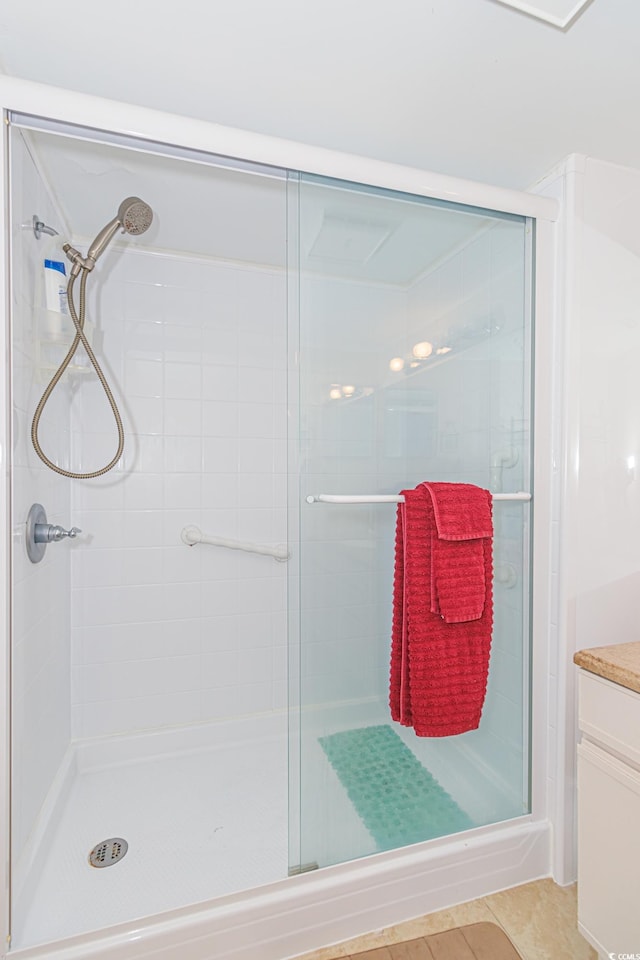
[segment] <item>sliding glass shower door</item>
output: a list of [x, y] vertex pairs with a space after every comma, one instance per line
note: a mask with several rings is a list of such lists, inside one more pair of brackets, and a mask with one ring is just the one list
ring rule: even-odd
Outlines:
[[289, 185], [291, 382], [290, 525], [295, 547], [289, 582], [292, 714], [291, 871], [311, 869], [522, 815], [529, 810], [529, 499], [494, 499], [494, 622], [487, 696], [479, 729], [453, 737], [425, 738], [391, 720], [388, 699], [396, 508], [394, 502], [351, 502], [348, 497], [395, 495], [426, 480], [472, 483], [497, 493], [530, 493], [531, 223], [523, 218], [308, 176], [292, 178]]

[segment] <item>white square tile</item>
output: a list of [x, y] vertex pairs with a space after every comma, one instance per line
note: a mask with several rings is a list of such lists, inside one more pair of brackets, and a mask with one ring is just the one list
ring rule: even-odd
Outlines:
[[152, 397], [138, 397], [129, 395], [122, 412], [128, 422], [128, 433], [149, 434], [161, 434], [163, 430], [163, 402], [160, 396]]
[[[160, 606], [161, 616], [168, 620], [197, 621], [201, 615], [201, 585], [197, 580], [179, 583], [165, 583], [162, 592], [162, 600]], [[193, 623], [191, 628], [198, 631], [199, 636], [200, 623]]]
[[245, 684], [271, 682], [273, 661], [271, 648], [266, 647], [258, 647], [251, 649], [239, 649], [237, 656], [238, 672], [240, 683]]
[[258, 473], [243, 473], [237, 476], [238, 505], [242, 509], [265, 509], [271, 506], [273, 502], [273, 478], [270, 474]]
[[192, 436], [166, 436], [164, 442], [164, 466], [167, 473], [175, 472], [180, 473], [200, 473], [203, 465], [203, 443], [200, 437]]
[[256, 403], [240, 402], [238, 406], [238, 433], [241, 438], [272, 438], [274, 434], [274, 407], [268, 403]]
[[203, 618], [201, 632], [202, 654], [206, 654], [222, 650], [233, 650], [237, 649], [238, 625], [238, 618], [234, 615], [228, 616], [218, 616]]
[[126, 472], [132, 472], [158, 474], [163, 473], [164, 465], [164, 437], [160, 435], [141, 435], [126, 438], [123, 462]]
[[161, 581], [165, 583], [198, 582], [202, 579], [202, 550], [198, 545], [191, 547], [182, 544], [178, 546], [170, 547], [165, 546], [161, 552]]
[[[165, 288], [152, 282], [146, 282], [144, 277], [140, 276], [135, 281], [127, 280], [123, 283], [123, 307], [126, 320], [146, 320], [150, 317], [154, 317], [158, 320], [162, 320], [166, 296]], [[135, 272], [136, 278], [139, 271], [143, 272], [146, 266], [149, 272], [149, 280], [158, 278], [158, 262], [147, 258], [132, 258], [124, 257], [130, 269]]]
[[135, 397], [160, 398], [163, 394], [163, 362], [131, 357], [126, 359], [125, 368], [125, 388], [127, 396]]
[[203, 462], [205, 473], [232, 473], [238, 469], [239, 443], [234, 437], [208, 437], [203, 440], [203, 451], [204, 457]]
[[236, 696], [235, 701], [235, 713], [244, 714], [249, 714], [265, 712], [271, 710], [272, 696], [272, 685], [270, 681], [257, 683], [243, 683], [235, 689]]
[[239, 670], [239, 655], [237, 650], [223, 650], [202, 655], [201, 684], [203, 689], [236, 685], [243, 680]]
[[196, 363], [188, 363], [166, 362], [164, 366], [164, 398], [187, 399], [199, 399], [201, 395], [202, 383], [202, 374], [200, 364]]
[[236, 624], [237, 632], [237, 643], [239, 649], [253, 649], [257, 647], [270, 647], [273, 640], [273, 626], [271, 618], [263, 612], [259, 613], [250, 613], [242, 612], [238, 615]]
[[81, 511], [74, 513], [74, 523], [82, 529], [82, 543], [90, 546], [94, 545], [99, 548], [117, 548], [122, 546], [125, 527], [125, 520], [124, 513], [119, 511], [97, 510]]
[[267, 439], [250, 439], [240, 438], [237, 445], [238, 453], [238, 468], [241, 473], [272, 473], [274, 456], [274, 441]]
[[247, 613], [256, 613], [260, 612], [269, 613], [274, 610], [278, 593], [275, 587], [276, 581], [270, 577], [241, 581], [238, 585], [238, 594], [239, 608]]
[[[241, 361], [245, 366], [270, 369], [275, 365], [276, 347], [273, 336], [263, 330], [259, 332], [255, 330], [247, 331], [240, 330], [238, 341], [238, 354]], [[281, 341], [277, 346], [282, 347]]]
[[118, 551], [122, 556], [123, 583], [128, 585], [143, 584], [158, 584], [163, 582], [163, 551], [158, 546], [152, 547], [142, 546]]
[[203, 367], [202, 374], [202, 396], [204, 400], [228, 402], [234, 402], [238, 399], [239, 383], [238, 369], [235, 365], [225, 366], [217, 364], [208, 364]]
[[164, 330], [164, 360], [170, 362], [184, 362], [192, 364], [200, 364], [202, 357], [202, 331], [199, 326], [169, 323], [165, 323]]
[[[124, 345], [127, 357], [132, 359], [163, 360], [163, 324], [158, 321], [128, 318], [126, 324], [126, 339]], [[121, 350], [123, 345], [119, 345]]]
[[202, 616], [206, 618], [225, 617], [239, 613], [238, 588], [237, 580], [220, 580], [207, 583], [202, 591]]
[[[286, 384], [282, 375], [276, 374], [271, 370], [254, 367], [240, 367], [238, 371], [238, 397], [242, 402], [253, 403], [286, 403]], [[280, 391], [280, 383], [284, 389]]]
[[222, 400], [204, 400], [202, 406], [202, 432], [205, 437], [236, 437], [238, 430], [238, 404], [234, 402], [226, 402]]
[[124, 519], [124, 528], [116, 545], [120, 547], [128, 547], [145, 548], [162, 546], [163, 540], [163, 528], [164, 510], [128, 510]]
[[205, 363], [215, 365], [237, 365], [240, 356], [237, 329], [217, 324], [204, 326], [202, 341], [203, 358]]
[[113, 549], [82, 549], [74, 551], [71, 562], [72, 581], [75, 589], [83, 588], [85, 589], [97, 586], [110, 586], [119, 585], [124, 582], [124, 559], [121, 551]]
[[[273, 512], [267, 506], [263, 509], [238, 509], [237, 534], [239, 539], [267, 545], [275, 539], [275, 533]], [[270, 558], [261, 557], [266, 567], [265, 572], [270, 571], [267, 564], [275, 562]]]
[[201, 501], [202, 479], [200, 472], [194, 473], [177, 472], [164, 475], [163, 479], [164, 487], [164, 507], [169, 510], [187, 507], [193, 510], [194, 518], [193, 522], [197, 523]]
[[148, 473], [133, 473], [127, 477], [123, 484], [124, 492], [125, 509], [130, 510], [153, 509], [161, 509], [163, 505], [163, 477], [161, 473], [156, 474]]
[[202, 406], [199, 400], [168, 398], [164, 400], [164, 434], [180, 436], [200, 436], [202, 429]]

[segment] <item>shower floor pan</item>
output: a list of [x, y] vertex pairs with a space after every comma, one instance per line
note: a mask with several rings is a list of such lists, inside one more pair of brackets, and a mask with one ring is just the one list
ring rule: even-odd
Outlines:
[[[146, 734], [75, 743], [65, 773], [53, 794], [28, 852], [18, 881], [11, 942], [14, 948], [34, 946], [242, 891], [287, 878], [289, 865], [288, 806], [288, 749], [287, 716], [273, 714]], [[299, 831], [300, 849], [292, 852], [292, 860], [322, 865], [360, 859], [376, 851], [376, 844], [321, 746], [323, 736], [389, 722], [377, 703], [356, 705], [340, 712], [313, 710], [304, 715], [305, 734], [301, 760], [303, 822]], [[477, 807], [479, 795], [495, 809], [499, 794], [476, 773], [471, 792], [468, 783], [455, 778], [450, 756], [445, 764], [434, 749], [428, 765], [442, 784], [480, 822], [487, 822], [487, 811]], [[126, 854], [103, 870], [89, 865], [91, 850], [113, 837], [127, 842]], [[399, 735], [411, 747], [411, 734], [400, 728]]]
[[[243, 890], [288, 876], [286, 719], [280, 715], [163, 733], [79, 743], [74, 749], [66, 786], [62, 788], [47, 826], [33, 852], [31, 868], [17, 897], [12, 935], [13, 948], [31, 946]], [[95, 845], [113, 836], [128, 841], [127, 855], [107, 869], [94, 869], [87, 858]]]

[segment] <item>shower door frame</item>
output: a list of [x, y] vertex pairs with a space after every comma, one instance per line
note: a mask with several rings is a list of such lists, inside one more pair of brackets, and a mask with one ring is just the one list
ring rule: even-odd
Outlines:
[[[150, 955], [169, 960], [179, 943], [185, 960], [207, 960], [209, 956], [227, 957], [226, 943], [237, 960], [251, 957], [256, 941], [264, 943], [265, 959], [305, 952], [330, 939], [345, 939], [360, 932], [450, 904], [452, 894], [440, 889], [427, 901], [416, 880], [451, 860], [454, 878], [466, 876], [470, 847], [482, 852], [494, 842], [505, 860], [521, 858], [515, 868], [499, 875], [517, 884], [551, 872], [549, 811], [558, 807], [547, 795], [547, 778], [554, 780], [555, 767], [548, 770], [549, 706], [547, 702], [548, 638], [551, 606], [550, 587], [551, 450], [553, 399], [550, 391], [534, 390], [535, 432], [532, 591], [531, 729], [538, 733], [531, 743], [531, 813], [513, 821], [475, 830], [473, 839], [446, 838], [371, 856], [233, 895], [62, 941], [51, 950], [48, 945], [9, 952], [8, 958], [136, 958]], [[0, 161], [2, 214], [0, 292], [6, 317], [0, 371], [0, 533], [4, 547], [0, 556], [0, 721], [3, 725], [0, 771], [0, 942], [6, 944], [9, 930], [10, 744], [10, 540], [12, 533], [9, 492], [10, 456], [7, 451], [10, 415], [8, 362], [10, 300], [9, 277], [8, 114], [15, 113], [44, 119], [59, 129], [75, 126], [77, 133], [96, 131], [96, 138], [108, 143], [111, 136], [149, 142], [149, 152], [179, 156], [183, 150], [343, 180], [532, 218], [536, 222], [533, 371], [549, 377], [553, 367], [554, 247], [559, 204], [555, 199], [481, 184], [233, 129], [201, 121], [2, 76], [0, 86], [5, 133]], [[492, 877], [475, 878], [455, 887], [461, 901], [488, 893]], [[334, 907], [336, 890], [352, 913], [337, 926]], [[370, 903], [360, 907], [363, 890], [368, 890]], [[299, 929], [292, 929], [294, 912], [300, 919]]]

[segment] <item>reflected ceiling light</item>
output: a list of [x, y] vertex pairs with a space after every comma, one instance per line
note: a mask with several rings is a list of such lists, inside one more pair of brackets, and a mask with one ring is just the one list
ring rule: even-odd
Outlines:
[[355, 386], [351, 385], [344, 385], [342, 388], [343, 395], [347, 397], [352, 396], [355, 392]]
[[394, 372], [400, 372], [404, 367], [405, 362], [403, 358], [399, 357], [395, 357], [390, 360], [389, 364], [389, 368]]
[[329, 397], [334, 400], [342, 398], [342, 390], [338, 387], [332, 387], [329, 392]]
[[443, 355], [451, 351], [452, 347], [446, 346], [444, 347], [437, 348], [436, 353], [438, 355]]
[[425, 359], [429, 357], [433, 350], [433, 346], [429, 341], [424, 341], [415, 344], [412, 349], [413, 356], [419, 359]]
[[410, 367], [413, 368], [419, 367], [420, 365], [418, 361], [411, 361], [410, 363]]
[[562, 29], [569, 26], [588, 4], [590, 0], [531, 0], [527, 2], [523, 0], [497, 0], [501, 3], [528, 15]]

